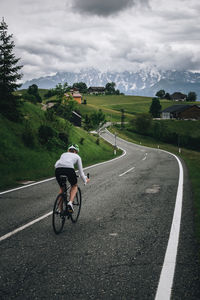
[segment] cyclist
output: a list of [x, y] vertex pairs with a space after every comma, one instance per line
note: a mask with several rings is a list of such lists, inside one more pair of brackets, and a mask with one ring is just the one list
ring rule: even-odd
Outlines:
[[[61, 181], [60, 176], [62, 175], [66, 175], [71, 185], [70, 194], [70, 198], [68, 204], [68, 208], [69, 212], [73, 213], [73, 201], [78, 189], [77, 184], [77, 177], [75, 172], [74, 165], [77, 165], [79, 170], [80, 175], [82, 179], [85, 184], [89, 182], [89, 179], [85, 175], [83, 171], [82, 162], [81, 158], [78, 154], [79, 150], [79, 146], [76, 144], [71, 144], [68, 148], [68, 152], [63, 153], [60, 158], [55, 164], [55, 173], [56, 179], [58, 183], [60, 186], [60, 193], [62, 193], [63, 189], [61, 185]], [[59, 208], [62, 210], [62, 207]]]

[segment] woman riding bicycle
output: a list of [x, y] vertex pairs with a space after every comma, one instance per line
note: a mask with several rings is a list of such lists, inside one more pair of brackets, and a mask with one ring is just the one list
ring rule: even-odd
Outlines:
[[73, 201], [78, 189], [77, 184], [77, 177], [75, 172], [74, 165], [77, 165], [78, 167], [79, 172], [82, 179], [85, 184], [89, 182], [89, 179], [85, 175], [83, 171], [82, 162], [81, 158], [78, 154], [79, 150], [79, 146], [76, 144], [71, 144], [68, 148], [68, 152], [63, 153], [60, 158], [55, 164], [55, 173], [56, 179], [60, 187], [60, 191], [62, 194], [63, 190], [60, 176], [63, 175], [67, 176], [68, 180], [69, 181], [71, 185], [70, 194], [70, 198], [68, 204], [68, 208], [69, 212], [73, 213]]

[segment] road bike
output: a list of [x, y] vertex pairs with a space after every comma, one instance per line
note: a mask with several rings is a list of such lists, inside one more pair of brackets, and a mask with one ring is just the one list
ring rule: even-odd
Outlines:
[[[81, 192], [81, 188], [80, 190], [79, 186], [73, 202], [73, 209], [74, 209], [73, 213], [69, 212], [68, 207], [69, 197], [70, 185], [68, 182], [67, 176], [63, 175], [60, 176], [61, 180], [61, 185], [63, 188], [63, 192], [59, 194], [58, 195], [55, 201], [53, 209], [52, 220], [53, 229], [56, 234], [58, 234], [62, 232], [65, 222], [66, 218], [71, 220], [73, 222], [71, 223], [76, 223], [80, 214], [82, 201]], [[89, 174], [87, 174], [88, 179], [89, 178]]]

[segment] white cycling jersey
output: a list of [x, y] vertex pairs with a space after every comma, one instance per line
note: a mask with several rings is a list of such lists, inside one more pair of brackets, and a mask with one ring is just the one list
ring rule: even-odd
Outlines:
[[75, 165], [79, 166], [78, 167], [79, 172], [82, 179], [85, 184], [86, 182], [86, 178], [87, 178], [84, 173], [83, 170], [81, 157], [78, 154], [69, 152], [66, 152], [62, 154], [60, 158], [55, 164], [55, 168], [74, 168]]

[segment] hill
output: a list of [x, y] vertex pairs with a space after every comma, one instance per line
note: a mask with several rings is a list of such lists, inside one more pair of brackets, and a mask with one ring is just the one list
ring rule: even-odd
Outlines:
[[[23, 113], [25, 117], [23, 122], [16, 123], [8, 120], [0, 114], [0, 138], [1, 142], [0, 153], [0, 189], [20, 185], [22, 181], [38, 180], [44, 178], [54, 176], [54, 164], [61, 154], [66, 151], [69, 142], [78, 143], [80, 147], [80, 156], [82, 157], [84, 166], [113, 158], [113, 148], [107, 143], [101, 140], [99, 145], [96, 142], [97, 138], [94, 136], [89, 134], [82, 129], [73, 126], [68, 122], [58, 117], [55, 122], [49, 121], [44, 111], [41, 110], [41, 106], [25, 102], [23, 108]], [[39, 134], [39, 128], [42, 126], [46, 126], [46, 128], [50, 128], [51, 135], [46, 139], [47, 130], [44, 135]]]

